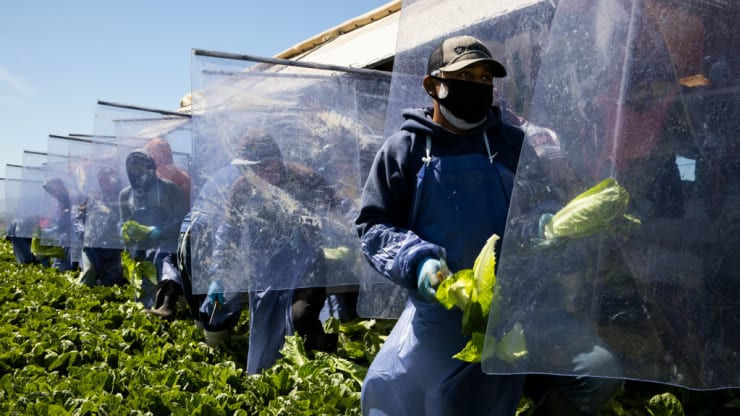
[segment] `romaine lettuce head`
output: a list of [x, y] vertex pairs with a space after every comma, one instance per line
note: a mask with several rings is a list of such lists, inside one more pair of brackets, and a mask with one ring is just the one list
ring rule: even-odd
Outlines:
[[436, 299], [449, 310], [454, 306], [459, 307], [463, 312], [462, 328], [464, 333], [484, 332], [493, 296], [493, 291], [495, 283], [495, 245], [499, 237], [495, 234], [489, 238], [476, 259], [472, 269], [463, 269], [442, 281], [436, 290]]
[[629, 193], [613, 178], [608, 178], [579, 195], [554, 215], [552, 219], [545, 227], [544, 233], [547, 239], [570, 237], [584, 237], [603, 230], [608, 223], [616, 218], [624, 216], [629, 202]]

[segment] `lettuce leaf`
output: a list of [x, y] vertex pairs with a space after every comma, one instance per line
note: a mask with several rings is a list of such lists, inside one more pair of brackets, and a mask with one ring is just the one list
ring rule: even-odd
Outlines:
[[484, 345], [485, 338], [485, 334], [478, 332], [473, 333], [471, 338], [463, 349], [452, 357], [462, 361], [469, 362], [480, 362]]
[[121, 261], [124, 273], [124, 276], [134, 288], [134, 293], [137, 298], [141, 295], [143, 279], [147, 279], [153, 286], [158, 284], [156, 268], [152, 262], [144, 260], [136, 260], [132, 258], [128, 252], [124, 250], [121, 257]]
[[684, 416], [684, 411], [680, 401], [672, 394], [668, 392], [656, 395], [649, 399], [647, 406], [648, 413], [652, 416]]
[[147, 238], [151, 232], [152, 227], [142, 225], [135, 221], [130, 220], [125, 222], [122, 226], [121, 230], [122, 238], [125, 243], [141, 241]]
[[62, 247], [42, 245], [39, 237], [33, 237], [31, 244], [31, 251], [35, 256], [40, 257], [61, 258], [65, 258], [65, 253]]
[[554, 215], [552, 219], [545, 226], [544, 233], [547, 240], [566, 237], [572, 238], [589, 236], [604, 229], [613, 220], [621, 217], [633, 222], [640, 222], [633, 217], [625, 215], [629, 202], [629, 193], [613, 178], [607, 178], [591, 188], [580, 194]]
[[[463, 333], [473, 336], [463, 350], [452, 357], [469, 362], [480, 362], [488, 320], [489, 313], [494, 296], [494, 289], [496, 281], [495, 271], [496, 261], [495, 245], [499, 238], [495, 233], [489, 238], [476, 259], [472, 269], [461, 270], [443, 280], [436, 290], [436, 298], [445, 308], [450, 309], [456, 306], [463, 311], [463, 316], [461, 328]], [[502, 349], [501, 356], [508, 360], [520, 358], [526, 354], [523, 330], [518, 323], [509, 333], [505, 334], [501, 342], [496, 346]]]
[[516, 322], [512, 328], [512, 329], [505, 333], [500, 341], [495, 344], [495, 354], [497, 358], [507, 362], [512, 362], [525, 356], [528, 352], [526, 348], [524, 333], [522, 326], [519, 322]]

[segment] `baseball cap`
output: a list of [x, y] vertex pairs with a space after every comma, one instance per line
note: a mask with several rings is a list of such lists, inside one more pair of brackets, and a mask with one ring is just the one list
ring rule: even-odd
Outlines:
[[489, 49], [479, 40], [474, 37], [467, 35], [450, 38], [443, 40], [432, 52], [429, 58], [427, 68], [427, 74], [430, 75], [435, 71], [449, 72], [458, 70], [478, 62], [483, 62], [489, 65], [494, 77], [502, 78], [506, 76], [506, 71], [502, 64], [493, 59]]
[[231, 161], [231, 165], [241, 165], [246, 166], [255, 165], [268, 160], [281, 160], [282, 156], [279, 147], [275, 141], [271, 136], [260, 131], [248, 131], [237, 146], [237, 158]]

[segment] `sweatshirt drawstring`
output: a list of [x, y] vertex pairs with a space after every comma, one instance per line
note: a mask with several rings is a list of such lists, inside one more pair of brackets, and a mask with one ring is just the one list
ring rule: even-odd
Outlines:
[[[428, 134], [426, 137], [426, 143], [425, 150], [426, 156], [422, 157], [422, 160], [425, 164], [428, 167], [432, 160], [431, 151], [431, 139]], [[495, 152], [492, 155], [487, 135], [484, 131], [483, 136], [485, 146], [488, 156], [489, 163], [493, 165], [494, 159], [499, 152]]]

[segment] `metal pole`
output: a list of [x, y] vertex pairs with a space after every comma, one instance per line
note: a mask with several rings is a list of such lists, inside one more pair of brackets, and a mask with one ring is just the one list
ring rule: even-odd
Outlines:
[[176, 116], [186, 118], [191, 118], [191, 115], [187, 114], [168, 111], [137, 106], [125, 104], [116, 103], [104, 101], [97, 101], [98, 105], [110, 106], [115, 107], [134, 110], [150, 112], [166, 115]]
[[101, 135], [83, 134], [79, 134], [72, 133], [68, 134], [69, 137], [86, 138], [97, 139], [95, 138], [109, 139], [113, 139], [117, 137], [115, 136]]
[[92, 140], [85, 139], [77, 137], [73, 137], [57, 135], [50, 134], [48, 137], [50, 138], [74, 141], [85, 143], [92, 143]]
[[242, 54], [237, 54], [197, 49], [193, 49], [194, 56], [203, 56], [227, 59], [239, 60], [289, 66], [342, 72], [376, 76], [390, 77], [391, 73], [377, 70], [362, 68], [355, 68], [335, 65], [316, 63], [264, 57]]

